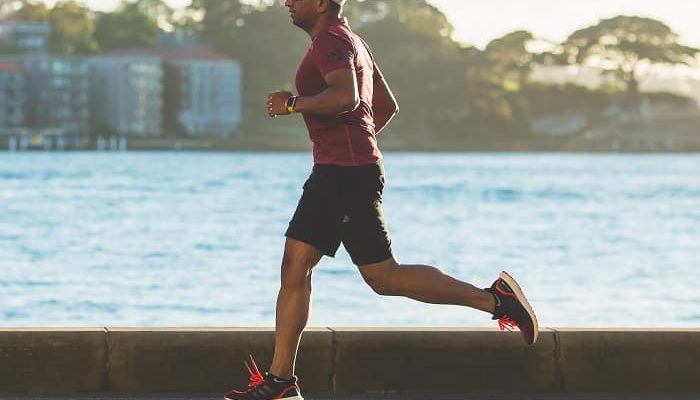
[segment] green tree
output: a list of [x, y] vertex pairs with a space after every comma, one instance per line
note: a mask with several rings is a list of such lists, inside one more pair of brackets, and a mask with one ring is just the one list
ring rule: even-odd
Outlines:
[[361, 26], [387, 20], [394, 20], [401, 24], [405, 30], [418, 34], [447, 41], [451, 41], [450, 37], [454, 30], [444, 14], [437, 8], [424, 0], [404, 0], [400, 1], [390, 0], [376, 0], [372, 1], [348, 2], [344, 14], [357, 25]]
[[50, 41], [50, 46], [51, 51], [57, 54], [67, 55], [82, 54], [90, 54], [96, 52], [98, 46], [93, 37], [95, 25], [92, 13], [89, 9], [72, 0], [57, 2], [51, 10], [49, 14], [52, 30]]
[[165, 0], [122, 0], [124, 5], [131, 3], [143, 14], [147, 16], [149, 20], [154, 22], [160, 29], [169, 31], [176, 25], [176, 21], [174, 21], [175, 15], [175, 10], [167, 4]]
[[187, 10], [192, 14], [202, 13], [203, 17], [199, 24], [195, 26], [205, 40], [215, 45], [227, 36], [235, 32], [242, 24], [243, 9], [249, 14], [252, 7], [241, 4], [239, 0], [193, 0]]
[[450, 38], [453, 28], [444, 15], [436, 8], [423, 0], [407, 0], [399, 2], [390, 0], [380, 0], [369, 2], [348, 2], [345, 12], [352, 26], [370, 45], [377, 61], [396, 95], [402, 111], [389, 127], [389, 131], [400, 131], [404, 138], [410, 137], [410, 141], [428, 146], [435, 141], [433, 134], [437, 133], [448, 136], [461, 134], [468, 125], [462, 123], [469, 114], [465, 96], [465, 70], [471, 54]]
[[102, 14], [97, 20], [95, 32], [95, 38], [101, 49], [107, 51], [122, 48], [147, 47], [155, 44], [160, 30], [158, 26], [158, 13], [149, 14], [148, 8], [143, 1], [131, 2], [124, 1], [114, 12]]
[[403, 136], [412, 133], [412, 141], [428, 147], [433, 142], [452, 143], [465, 145], [473, 136], [490, 135], [520, 128], [525, 124], [514, 124], [515, 119], [521, 118], [522, 99], [505, 91], [506, 72], [525, 63], [521, 58], [508, 54], [501, 72], [493, 63], [506, 55], [506, 45], [516, 49], [517, 38], [524, 49], [525, 35], [515, 34], [491, 45], [491, 59], [487, 52], [471, 47], [464, 47], [451, 39], [453, 28], [442, 12], [423, 0], [400, 1], [379, 0], [371, 2], [351, 2], [346, 10], [349, 17], [361, 22], [355, 24], [357, 31], [367, 40], [374, 50], [376, 56], [397, 96], [402, 112], [390, 128], [401, 131]]
[[173, 18], [174, 10], [163, 0], [135, 0], [135, 3], [142, 13], [148, 16], [150, 20], [160, 23], [169, 24]]
[[5, 18], [13, 14], [20, 6], [21, 0], [0, 0], [0, 17]]
[[49, 22], [49, 10], [43, 2], [25, 0], [19, 1], [19, 9], [12, 14], [11, 18], [29, 22]]
[[606, 74], [611, 74], [626, 86], [629, 104], [638, 105], [640, 81], [643, 77], [639, 67], [644, 64], [691, 64], [695, 55], [699, 50], [678, 43], [678, 36], [668, 25], [655, 19], [632, 16], [618, 16], [613, 18], [601, 20], [598, 24], [579, 30], [570, 35], [562, 45], [561, 61], [571, 64], [595, 64], [601, 67]]
[[506, 90], [513, 91], [517, 91], [527, 83], [531, 68], [534, 55], [528, 49], [528, 44], [535, 38], [530, 32], [524, 31], [515, 31], [493, 40], [486, 46], [485, 50], [486, 56], [490, 64], [492, 71], [491, 76], [497, 84], [502, 85]]

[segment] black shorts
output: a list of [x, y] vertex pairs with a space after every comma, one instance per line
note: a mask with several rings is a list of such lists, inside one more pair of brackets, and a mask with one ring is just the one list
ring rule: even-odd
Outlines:
[[341, 241], [349, 254], [354, 264], [359, 266], [381, 262], [392, 257], [391, 244], [382, 209], [382, 196], [384, 185], [384, 169], [381, 163], [363, 166], [349, 167], [319, 164], [314, 165], [312, 173], [303, 186], [303, 193], [285, 236], [310, 244], [327, 256], [334, 257]]

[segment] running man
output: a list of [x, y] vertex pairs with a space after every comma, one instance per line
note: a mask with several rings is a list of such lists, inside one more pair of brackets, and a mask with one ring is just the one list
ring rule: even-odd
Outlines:
[[449, 276], [432, 266], [399, 264], [393, 256], [391, 242], [382, 211], [382, 194], [384, 186], [384, 169], [376, 137], [398, 112], [398, 105], [371, 52], [362, 39], [352, 32], [341, 12], [345, 0], [286, 0], [293, 24], [307, 32], [311, 38], [311, 44], [296, 72], [297, 95], [284, 91], [271, 92], [266, 100], [269, 117], [302, 114], [313, 143], [314, 167], [303, 187], [303, 193], [288, 228], [281, 270], [281, 284], [276, 307], [275, 352], [270, 370], [262, 374], [252, 358], [247, 364], [251, 377], [247, 389], [230, 391], [224, 398], [232, 400], [302, 399], [295, 371], [295, 362], [301, 335], [309, 319], [311, 296], [312, 271], [324, 255], [333, 257], [342, 243], [364, 279], [377, 294], [388, 296], [403, 296], [426, 303], [468, 306], [491, 314], [501, 329], [518, 327], [525, 342], [531, 345], [537, 340], [538, 326], [534, 312], [514, 279], [504, 272], [490, 287], [483, 290]]

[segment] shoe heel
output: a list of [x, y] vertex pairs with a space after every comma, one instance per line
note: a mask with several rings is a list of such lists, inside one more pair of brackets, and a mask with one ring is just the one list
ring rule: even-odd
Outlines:
[[534, 310], [524, 294], [520, 286], [514, 278], [509, 274], [505, 271], [502, 271], [499, 277], [505, 281], [513, 290], [518, 300], [523, 306], [527, 312], [530, 316], [533, 322], [533, 344], [537, 341], [539, 328], [538, 321]]

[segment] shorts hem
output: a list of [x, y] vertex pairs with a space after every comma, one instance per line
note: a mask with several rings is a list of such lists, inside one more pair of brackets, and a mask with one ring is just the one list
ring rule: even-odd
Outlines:
[[390, 249], [387, 256], [376, 257], [364, 259], [352, 259], [353, 264], [358, 267], [374, 264], [380, 263], [388, 260], [392, 258], [393, 258], [393, 253]]
[[304, 237], [293, 232], [287, 231], [284, 236], [304, 243], [308, 245], [313, 247], [325, 256], [335, 258], [337, 250], [333, 251], [326, 248], [326, 249], [316, 243], [312, 240], [307, 237]]

